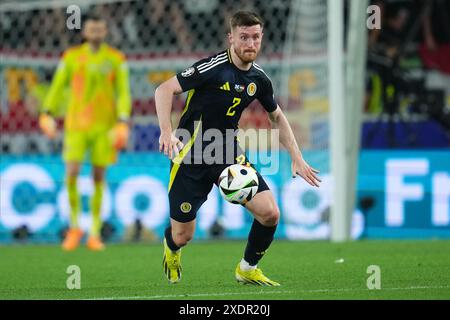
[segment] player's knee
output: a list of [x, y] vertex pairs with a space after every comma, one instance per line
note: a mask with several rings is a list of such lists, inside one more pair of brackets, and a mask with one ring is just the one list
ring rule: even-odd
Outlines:
[[104, 181], [105, 173], [105, 169], [103, 168], [94, 168], [93, 173], [92, 171], [92, 176], [95, 183], [100, 183]]
[[79, 168], [75, 167], [69, 167], [68, 169], [67, 167], [67, 172], [66, 174], [68, 179], [73, 179], [71, 180], [77, 179], [78, 176], [80, 171]]
[[184, 231], [178, 231], [180, 232], [175, 232], [174, 236], [173, 234], [173, 239], [176, 245], [180, 247], [184, 246], [188, 244], [188, 242], [192, 240], [193, 236], [191, 233]]
[[104, 177], [95, 176], [94, 174], [93, 179], [94, 183], [103, 183], [105, 179], [104, 178]]
[[278, 207], [276, 206], [271, 206], [267, 208], [266, 208], [261, 216], [262, 224], [266, 226], [274, 226], [278, 224], [280, 216], [280, 212]]

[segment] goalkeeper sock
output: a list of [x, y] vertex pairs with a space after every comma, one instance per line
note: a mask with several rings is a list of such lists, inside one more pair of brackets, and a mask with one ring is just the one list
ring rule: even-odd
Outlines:
[[180, 247], [176, 245], [172, 237], [172, 230], [171, 226], [170, 226], [165, 229], [165, 237], [167, 245], [171, 251], [175, 252], [181, 249], [180, 248]]
[[78, 219], [80, 207], [80, 200], [78, 192], [77, 183], [77, 178], [75, 177], [68, 177], [67, 180], [66, 184], [68, 193], [69, 204], [70, 208], [70, 227], [73, 228], [78, 228], [79, 226]]
[[255, 219], [254, 219], [248, 238], [248, 240], [244, 255], [244, 260], [249, 263], [250, 266], [256, 266], [261, 258], [262, 258], [272, 242], [277, 226], [264, 226]]
[[102, 182], [95, 182], [94, 185], [94, 192], [92, 197], [91, 200], [92, 222], [90, 235], [93, 236], [97, 237], [100, 235], [101, 225], [102, 224], [101, 217], [101, 207], [103, 195], [104, 183]]

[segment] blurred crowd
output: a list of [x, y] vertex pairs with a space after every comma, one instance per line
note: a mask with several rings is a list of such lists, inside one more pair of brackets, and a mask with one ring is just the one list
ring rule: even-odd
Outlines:
[[[198, 52], [214, 52], [223, 48], [226, 44], [227, 22], [229, 17], [237, 8], [242, 9], [257, 10], [265, 20], [265, 35], [269, 44], [265, 50], [269, 53], [278, 52], [283, 49], [284, 35], [291, 0], [280, 0], [266, 1], [262, 0], [244, 1], [196, 0], [139, 0], [131, 1], [104, 3], [80, 8], [82, 12], [95, 12], [107, 19], [109, 30], [109, 37], [108, 42], [129, 54], [187, 53]], [[13, 50], [43, 52], [56, 55], [69, 46], [82, 41], [80, 32], [68, 32], [66, 25], [67, 14], [65, 7], [58, 8], [40, 9], [3, 13], [0, 22], [0, 37], [2, 41], [2, 50]]]
[[[382, 20], [381, 29], [370, 30], [368, 45], [368, 67], [370, 82], [368, 86], [370, 95], [366, 111], [378, 113], [383, 112], [389, 114], [398, 113], [401, 106], [401, 98], [420, 93], [426, 94], [426, 85], [429, 90], [432, 84], [427, 86], [427, 71], [436, 71], [445, 77], [450, 75], [450, 1], [434, 0], [423, 1], [415, 0], [378, 0], [372, 2], [380, 7]], [[446, 103], [442, 100], [442, 105]]]
[[[371, 3], [380, 6], [382, 20], [381, 29], [369, 30], [367, 69], [367, 91], [365, 109], [366, 113], [376, 115], [390, 123], [387, 128], [389, 145], [395, 146], [394, 140], [413, 141], [409, 144], [414, 145], [419, 136], [427, 136], [423, 143], [432, 146], [431, 140], [442, 140], [441, 146], [450, 146], [450, 1], [436, 0], [376, 0]], [[420, 130], [413, 128], [409, 123], [417, 123], [418, 119], [431, 121], [428, 128], [424, 126]], [[366, 142], [369, 146], [374, 137], [379, 134], [381, 126], [377, 125], [371, 131]], [[426, 135], [434, 130], [436, 134]], [[396, 132], [403, 132], [396, 136]]]

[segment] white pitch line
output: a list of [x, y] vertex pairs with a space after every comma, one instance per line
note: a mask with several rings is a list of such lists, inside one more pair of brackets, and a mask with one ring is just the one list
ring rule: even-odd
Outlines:
[[426, 289], [449, 289], [450, 287], [450, 286], [410, 286], [412, 287], [386, 288], [382, 288], [378, 290], [374, 289], [372, 290], [365, 288], [353, 288], [331, 289], [324, 289], [308, 290], [304, 290], [296, 291], [294, 292], [305, 293], [312, 293], [333, 292], [341, 292], [362, 291], [371, 291], [375, 292], [386, 291], [409, 290]]
[[140, 299], [154, 299], [177, 298], [186, 297], [219, 296], [228, 296], [232, 295], [251, 294], [261, 294], [284, 293], [291, 293], [294, 291], [270, 291], [262, 292], [264, 291], [252, 292], [248, 292], [242, 291], [244, 292], [239, 292], [217, 293], [206, 293], [188, 294], [166, 295], [144, 296], [140, 296], [118, 297], [107, 297], [87, 299], [88, 300], [113, 300], [117, 299], [117, 300]]
[[340, 292], [365, 291], [377, 292], [386, 291], [408, 290], [429, 289], [450, 289], [450, 286], [410, 286], [412, 287], [389, 288], [382, 288], [378, 290], [371, 290], [364, 288], [353, 288], [331, 289], [302, 290], [290, 291], [262, 291], [254, 292], [248, 291], [250, 292], [241, 291], [243, 292], [213, 293], [182, 294], [163, 295], [143, 296], [110, 297], [91, 298], [85, 300], [119, 300], [142, 299], [161, 299], [180, 298], [199, 297], [222, 296], [227, 296], [247, 294], [274, 294], [279, 293], [283, 294], [290, 293], [322, 293], [329, 292], [327, 293]]

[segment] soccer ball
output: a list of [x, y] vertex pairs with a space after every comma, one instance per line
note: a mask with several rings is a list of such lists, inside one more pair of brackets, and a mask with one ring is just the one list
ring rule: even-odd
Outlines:
[[252, 199], [252, 197], [257, 193], [259, 182], [258, 177], [255, 170], [251, 167], [238, 164], [234, 164], [224, 169], [220, 175], [218, 182], [220, 193], [226, 201], [236, 204], [244, 204]]

